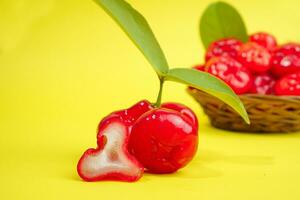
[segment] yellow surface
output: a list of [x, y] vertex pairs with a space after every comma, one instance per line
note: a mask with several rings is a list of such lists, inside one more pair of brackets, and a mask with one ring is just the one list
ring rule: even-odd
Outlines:
[[[300, 181], [300, 133], [286, 134], [242, 134], [223, 131], [212, 128], [196, 103], [186, 94], [182, 85], [171, 83], [166, 84], [163, 100], [183, 102], [194, 109], [200, 120], [200, 146], [198, 154], [191, 164], [176, 174], [160, 176], [147, 174], [137, 183], [102, 182], [87, 183], [80, 180], [76, 172], [76, 164], [83, 151], [89, 147], [95, 147], [95, 129], [99, 120], [111, 111], [127, 107], [141, 99], [155, 100], [158, 87], [158, 82], [152, 69], [143, 57], [125, 35], [107, 15], [92, 1], [60, 0], [0, 0], [0, 121], [0, 199], [26, 199], [30, 200], [53, 199], [191, 199], [209, 200], [220, 199], [236, 200], [285, 199], [292, 200], [300, 199], [299, 185]], [[146, 16], [163, 48], [171, 66], [188, 66], [202, 61], [203, 51], [198, 35], [197, 27], [200, 14], [210, 1], [206, 0], [129, 0], [133, 5]], [[298, 0], [275, 1], [249, 0], [232, 0], [231, 2], [242, 12], [250, 31], [266, 30], [275, 34], [280, 42], [291, 40], [300, 41], [300, 4]]]

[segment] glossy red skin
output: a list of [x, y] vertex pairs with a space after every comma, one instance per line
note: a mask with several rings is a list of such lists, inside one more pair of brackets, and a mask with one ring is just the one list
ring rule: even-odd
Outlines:
[[[86, 181], [91, 181], [110, 180], [131, 182], [136, 181], [141, 178], [144, 170], [144, 167], [137, 161], [135, 157], [130, 154], [128, 150], [128, 145], [131, 129], [136, 120], [145, 112], [149, 111], [153, 108], [149, 102], [145, 100], [143, 100], [134, 105], [129, 109], [117, 111], [112, 113], [100, 121], [98, 128], [97, 141], [98, 147], [95, 149], [89, 149], [83, 154], [78, 163], [77, 168], [78, 173], [81, 178]], [[126, 156], [128, 160], [140, 169], [140, 173], [135, 176], [128, 176], [128, 175], [116, 172], [113, 172], [94, 177], [91, 178], [85, 175], [81, 169], [81, 167], [85, 158], [92, 155], [92, 154], [96, 154], [100, 152], [105, 148], [106, 138], [103, 134], [105, 129], [112, 123], [116, 123], [123, 124], [126, 128], [126, 133], [125, 140], [122, 147], [122, 151]]]
[[296, 96], [300, 96], [300, 72], [292, 74], [290, 74], [283, 77], [279, 80], [277, 82], [275, 86], [275, 89], [276, 95], [287, 95]]
[[198, 138], [197, 129], [190, 117], [177, 111], [164, 108], [157, 108], [143, 114], [136, 122], [132, 129], [131, 135], [129, 143], [129, 148], [133, 154], [146, 169], [149, 173], [170, 173], [174, 172], [188, 164], [194, 156], [197, 150]]
[[287, 74], [296, 73], [300, 71], [300, 44], [292, 43], [288, 43], [276, 49], [273, 53], [271, 61], [272, 67], [271, 72], [277, 77], [281, 77], [287, 75]]
[[277, 42], [274, 36], [270, 34], [263, 32], [259, 32], [257, 33], [251, 34], [249, 37], [249, 41], [252, 42], [256, 43], [262, 46], [267, 49], [267, 50], [272, 51], [277, 47]]
[[[130, 132], [132, 127], [135, 122], [141, 115], [150, 110], [154, 108], [149, 101], [145, 100], [142, 100], [132, 106], [130, 108], [114, 112], [109, 115], [102, 120], [101, 121], [98, 126], [98, 132], [99, 134], [100, 127], [104, 126], [106, 123], [110, 123], [109, 120], [109, 118], [114, 118], [115, 116], [116, 115], [120, 117], [128, 127]], [[99, 136], [100, 135], [96, 136], [99, 137]]]
[[213, 75], [221, 79], [226, 83], [233, 89], [236, 94], [243, 94], [249, 91], [252, 86], [253, 82], [253, 78], [250, 72], [237, 61], [235, 59], [228, 57], [215, 57], [210, 60], [206, 63], [207, 71], [208, 72]]
[[274, 92], [274, 88], [276, 81], [271, 75], [267, 74], [261, 74], [254, 77], [253, 85], [250, 91], [250, 93], [254, 93], [266, 95], [267, 94], [273, 94]]
[[198, 128], [198, 120], [195, 113], [188, 107], [184, 105], [179, 103], [168, 102], [161, 104], [160, 108], [165, 108], [180, 112], [182, 114], [189, 118], [196, 128], [197, 130]]
[[238, 51], [237, 59], [241, 64], [252, 72], [255, 73], [262, 73], [267, 72], [271, 67], [271, 63], [270, 65], [271, 59], [271, 54], [268, 50], [261, 46], [257, 44], [252, 42], [248, 42], [248, 43], [243, 44], [239, 52]]
[[242, 42], [236, 39], [232, 38], [225, 38], [227, 39], [222, 39], [214, 42], [210, 44], [208, 48], [205, 56], [205, 60], [207, 61], [211, 59], [213, 57], [223, 56], [227, 56], [231, 57], [236, 58], [237, 54], [240, 49], [241, 45], [242, 47]]

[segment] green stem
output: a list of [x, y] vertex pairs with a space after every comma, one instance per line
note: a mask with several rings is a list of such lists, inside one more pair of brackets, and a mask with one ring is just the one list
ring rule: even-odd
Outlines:
[[154, 107], [160, 107], [161, 103], [162, 93], [163, 88], [164, 80], [163, 78], [158, 79], [160, 80], [160, 87], [156, 102], [154, 105], [156, 106]]

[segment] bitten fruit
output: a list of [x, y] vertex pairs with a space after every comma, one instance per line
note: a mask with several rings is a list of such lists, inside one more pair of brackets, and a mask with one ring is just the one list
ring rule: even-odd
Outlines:
[[142, 176], [144, 169], [142, 165], [129, 153], [127, 145], [128, 145], [130, 133], [132, 127], [138, 117], [152, 108], [148, 101], [141, 101], [127, 110], [123, 110], [112, 113], [103, 119], [100, 123], [98, 129], [97, 142], [99, 146], [95, 149], [89, 149], [83, 154], [78, 163], [77, 168], [78, 173], [81, 178], [86, 181], [111, 180], [127, 181], [129, 182], [138, 180]]
[[235, 93], [240, 94], [242, 94], [248, 92], [252, 86], [253, 82], [253, 79], [251, 73], [237, 61], [235, 59], [228, 57], [215, 57], [211, 59], [206, 63], [207, 72], [221, 79], [225, 82], [233, 89]]
[[198, 129], [198, 123], [194, 113], [184, 105], [171, 103], [165, 103], [160, 108], [156, 108], [145, 113], [138, 119], [132, 129], [129, 145], [131, 152], [146, 169], [149, 173], [170, 173], [174, 172], [188, 164], [192, 159], [197, 151], [198, 137], [197, 133]]
[[299, 96], [300, 94], [300, 72], [297, 72], [299, 73], [290, 74], [283, 77], [279, 80], [277, 82], [275, 86], [275, 91], [277, 95], [286, 95]]
[[214, 42], [210, 44], [208, 48], [205, 56], [205, 60], [207, 61], [213, 57], [222, 56], [227, 56], [235, 58], [242, 45], [242, 42], [236, 39], [232, 38], [226, 38]]

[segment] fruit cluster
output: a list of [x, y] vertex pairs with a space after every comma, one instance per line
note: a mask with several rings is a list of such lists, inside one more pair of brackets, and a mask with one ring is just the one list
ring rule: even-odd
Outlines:
[[205, 57], [205, 64], [196, 66], [194, 68], [201, 71], [205, 71], [221, 79], [229, 85], [237, 94], [254, 93], [265, 95], [275, 94], [276, 95], [300, 95], [300, 44], [294, 43], [290, 43], [282, 45], [277, 45], [276, 39], [271, 34], [260, 32], [249, 36], [249, 40], [245, 43], [233, 38], [225, 38], [211, 43], [207, 50]]
[[95, 149], [89, 149], [83, 154], [78, 163], [77, 168], [78, 173], [83, 180], [88, 181], [108, 180], [131, 181], [136, 181], [143, 175], [144, 169], [151, 173], [170, 173], [174, 172], [188, 164], [192, 159], [196, 153], [198, 142], [198, 122], [196, 117], [192, 110], [182, 104], [174, 103], [165, 103], [160, 105], [160, 107], [156, 107], [144, 100], [127, 109], [114, 112], [110, 114], [101, 121], [98, 127], [97, 140], [98, 147]]

